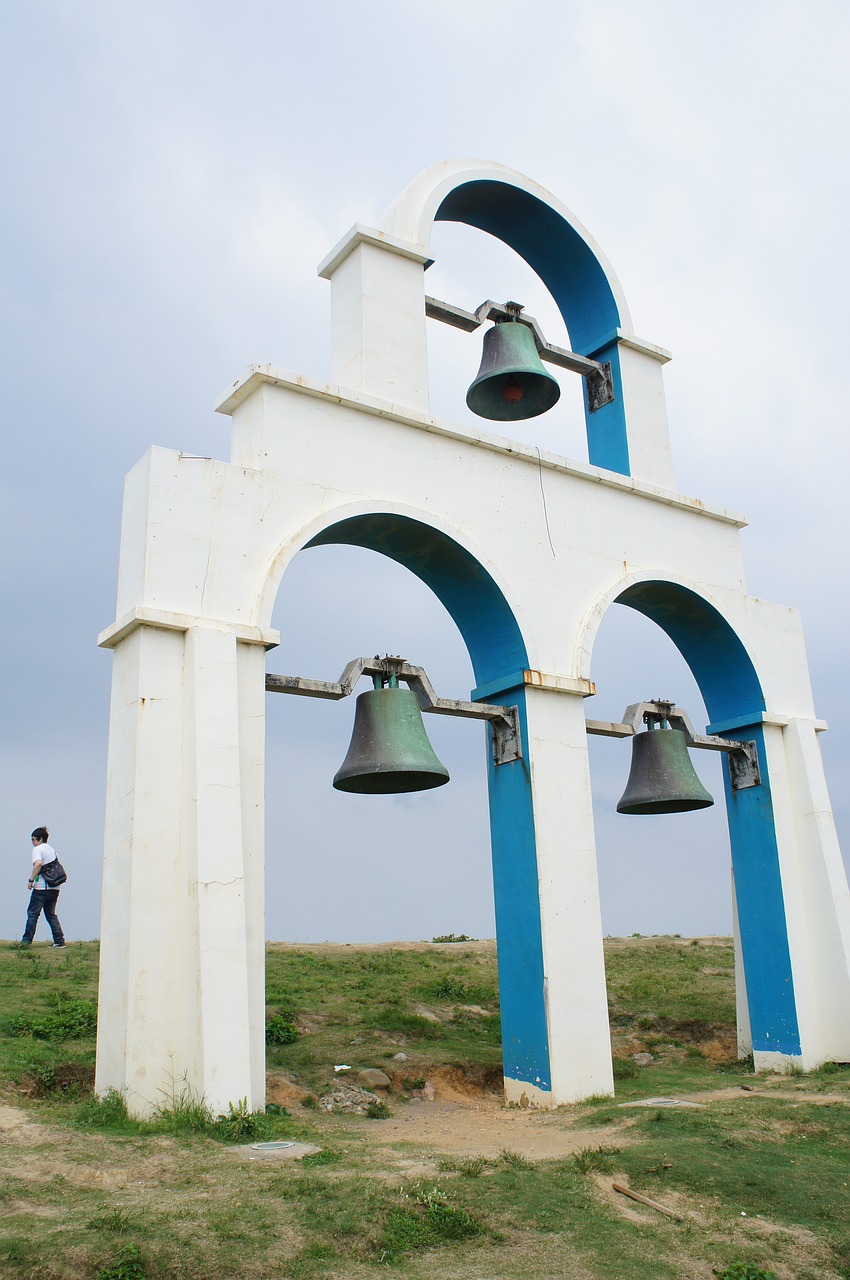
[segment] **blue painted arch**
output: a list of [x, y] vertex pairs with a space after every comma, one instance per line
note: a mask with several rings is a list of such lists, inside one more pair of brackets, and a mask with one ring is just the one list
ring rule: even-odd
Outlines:
[[424, 521], [397, 514], [378, 512], [347, 517], [333, 523], [311, 539], [305, 548], [336, 544], [355, 545], [383, 554], [412, 571], [435, 593], [455, 621], [469, 651], [477, 684], [515, 685], [489, 701], [518, 705], [524, 746], [523, 759], [496, 767], [487, 753], [494, 894], [497, 929], [504, 1076], [529, 1083], [546, 1093], [551, 1085], [533, 802], [529, 769], [525, 690], [516, 686], [515, 673], [528, 666], [526, 646], [513, 613], [497, 583], [476, 558], [456, 540]]
[[403, 515], [384, 513], [371, 513], [348, 517], [335, 522], [311, 539], [307, 547], [335, 544], [355, 545], [383, 554], [412, 571], [435, 593], [455, 621], [466, 643], [478, 685], [488, 683], [528, 665], [526, 646], [513, 613], [502, 591], [476, 558], [456, 540], [425, 522]]
[[[640, 612], [664, 630], [685, 658], [698, 684], [711, 721], [717, 724], [721, 736], [756, 741], [762, 777], [760, 786], [733, 791], [728, 769], [723, 769], [740, 935], [753, 1049], [799, 1057], [801, 1047], [774, 817], [762, 722], [765, 702], [757, 671], [739, 636], [716, 608], [697, 593], [681, 585], [662, 580], [650, 580], [632, 584], [619, 594], [616, 601]], [[723, 732], [722, 722], [731, 722], [733, 726]]]
[[458, 222], [486, 232], [511, 247], [529, 264], [550, 292], [557, 305], [569, 333], [573, 350], [611, 364], [616, 399], [591, 415], [585, 403], [589, 462], [621, 474], [630, 474], [630, 467], [617, 334], [622, 318], [609, 278], [590, 244], [559, 210], [534, 194], [505, 180], [477, 179], [459, 183], [443, 199], [436, 212], [435, 221]]

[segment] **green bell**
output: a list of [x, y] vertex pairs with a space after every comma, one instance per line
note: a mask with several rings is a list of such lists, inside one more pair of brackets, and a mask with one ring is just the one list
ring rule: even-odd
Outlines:
[[560, 397], [560, 389], [556, 380], [544, 367], [537, 350], [532, 330], [520, 321], [499, 321], [485, 334], [482, 359], [478, 374], [467, 391], [466, 404], [478, 416], [497, 421], [516, 421], [538, 416], [553, 407]]
[[617, 812], [628, 814], [662, 814], [691, 811], [713, 806], [714, 800], [699, 780], [690, 758], [684, 732], [664, 727], [641, 732], [634, 737], [631, 769], [626, 788], [617, 806]]
[[413, 691], [398, 687], [397, 677], [391, 675], [388, 687], [383, 687], [381, 676], [375, 676], [375, 689], [359, 695], [356, 701], [354, 726], [348, 754], [333, 780], [334, 789], [362, 794], [387, 794], [418, 791], [437, 787], [449, 782], [449, 772], [436, 756], [426, 734], [419, 705]]

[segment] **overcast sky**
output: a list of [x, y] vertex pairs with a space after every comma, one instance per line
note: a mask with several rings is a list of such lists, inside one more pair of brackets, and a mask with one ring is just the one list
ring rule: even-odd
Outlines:
[[[111, 654], [96, 648], [96, 634], [113, 620], [123, 476], [151, 444], [227, 458], [229, 420], [211, 411], [218, 392], [256, 360], [323, 378], [330, 374], [329, 289], [314, 268], [354, 220], [370, 222], [424, 166], [461, 154], [503, 162], [541, 182], [572, 208], [603, 248], [624, 286], [638, 335], [673, 350], [665, 375], [679, 490], [749, 516], [743, 537], [750, 593], [802, 610], [818, 713], [832, 725], [821, 740], [839, 831], [850, 846], [847, 537], [847, 140], [850, 99], [850, 8], [840, 0], [633, 4], [612, 0], [316, 3], [149, 0], [134, 6], [97, 0], [8, 0], [4, 7], [3, 250], [3, 717], [0, 938], [21, 936], [31, 828], [45, 822], [70, 873], [59, 907], [69, 938], [98, 935]], [[424, 938], [447, 932], [494, 935], [481, 726], [433, 717], [425, 723], [454, 780], [432, 794], [380, 799], [342, 796], [329, 786], [348, 744], [353, 704], [268, 698], [267, 936], [294, 940]], [[268, 669], [333, 680], [356, 654], [398, 651], [427, 669], [440, 694], [468, 697], [470, 664], [452, 621], [418, 580], [366, 551], [328, 548], [301, 553], [281, 586], [275, 620], [285, 636]], [[628, 744], [591, 740], [605, 933], [729, 931], [729, 852], [716, 758], [700, 752], [696, 766], [721, 803], [704, 813], [643, 820], [612, 813], [628, 772]], [[630, 610], [611, 609], [594, 654], [594, 717], [619, 719], [627, 703], [659, 694], [677, 699], [704, 726], [699, 691], [666, 637]], [[542, 320], [549, 341], [568, 344], [557, 313], [522, 261], [488, 238], [445, 223], [436, 229], [428, 291], [470, 309], [486, 298], [518, 297]], [[465, 422], [464, 391], [478, 368], [479, 340], [430, 326], [433, 410]], [[575, 381], [561, 374], [562, 404], [520, 437], [584, 460]]]

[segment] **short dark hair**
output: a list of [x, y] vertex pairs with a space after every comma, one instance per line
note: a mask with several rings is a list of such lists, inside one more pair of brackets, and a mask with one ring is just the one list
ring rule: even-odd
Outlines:
[[49, 832], [47, 828], [43, 826], [39, 826], [32, 833], [32, 838], [36, 839], [41, 843], [46, 843], [49, 838]]

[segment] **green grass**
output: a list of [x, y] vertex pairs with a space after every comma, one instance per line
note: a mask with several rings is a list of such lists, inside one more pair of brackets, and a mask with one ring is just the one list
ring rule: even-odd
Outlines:
[[[179, 1080], [149, 1122], [130, 1119], [121, 1094], [92, 1094], [97, 945], [73, 944], [57, 957], [46, 948], [0, 951], [0, 1093], [33, 1127], [4, 1134], [9, 1156], [0, 1173], [0, 1272], [6, 1280], [291, 1280], [464, 1279], [491, 1275], [510, 1280], [677, 1280], [690, 1275], [728, 1280], [833, 1280], [850, 1277], [850, 1067], [830, 1064], [807, 1076], [754, 1077], [751, 1063], [723, 1060], [721, 1046], [734, 1040], [733, 956], [729, 942], [642, 938], [605, 945], [618, 1095], [535, 1118], [499, 1151], [443, 1154], [388, 1139], [381, 1121], [328, 1115], [304, 1106], [253, 1113], [237, 1102], [218, 1117]], [[268, 1065], [319, 1097], [333, 1081], [332, 1063], [383, 1067], [397, 1079], [389, 1107], [395, 1122], [414, 1112], [409, 1093], [442, 1070], [493, 1084], [500, 1065], [497, 980], [493, 947], [457, 942], [419, 949], [270, 946], [267, 965]], [[233, 1148], [273, 1138], [310, 1141], [321, 1151], [298, 1162], [249, 1161]], [[534, 1132], [551, 1129], [582, 1134], [569, 1157], [539, 1162], [529, 1158]], [[618, 1104], [652, 1096], [702, 1093], [702, 1109], [622, 1108]], [[612, 1178], [677, 1211], [679, 1222], [603, 1189]], [[638, 1068], [631, 1055], [638, 1047], [654, 1054], [651, 1065]], [[424, 1161], [432, 1172], [412, 1177], [410, 1166]]]

